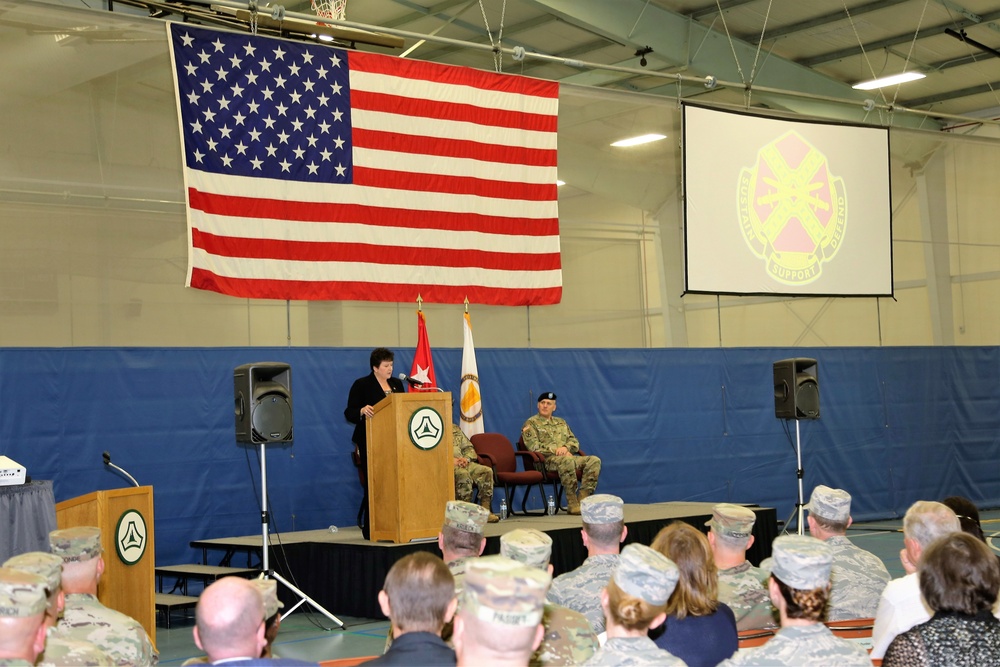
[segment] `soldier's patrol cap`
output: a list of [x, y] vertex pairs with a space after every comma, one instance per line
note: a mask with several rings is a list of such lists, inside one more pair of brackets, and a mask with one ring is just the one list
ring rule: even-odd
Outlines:
[[546, 533], [533, 529], [516, 529], [500, 536], [500, 554], [529, 566], [541, 569], [545, 569], [549, 563], [552, 549], [552, 539]]
[[850, 517], [851, 497], [849, 493], [840, 489], [835, 489], [824, 485], [820, 485], [814, 488], [809, 501], [805, 508], [815, 515], [834, 522], [845, 523]]
[[481, 506], [463, 501], [448, 501], [445, 512], [445, 525], [460, 530], [471, 533], [482, 534], [489, 517], [489, 512]]
[[509, 627], [532, 627], [538, 625], [542, 619], [545, 597], [551, 582], [551, 576], [547, 571], [528, 566], [501, 555], [493, 555], [470, 560], [464, 578], [461, 606], [463, 614], [467, 614], [493, 625]]
[[661, 553], [647, 546], [633, 542], [622, 549], [618, 562], [611, 577], [621, 590], [630, 595], [641, 599], [652, 605], [665, 605], [673, 592], [679, 579], [679, 571], [675, 563]]
[[285, 605], [277, 598], [277, 582], [272, 579], [254, 579], [252, 582], [259, 592], [263, 600], [264, 612], [264, 618], [269, 619], [277, 613]]
[[554, 392], [548, 391], [550, 392], [544, 392], [540, 394], [538, 398], [538, 402], [545, 400], [550, 400], [554, 401], [558, 398]]
[[822, 541], [811, 536], [785, 535], [775, 539], [772, 546], [772, 557], [770, 561], [771, 574], [792, 588], [803, 590], [811, 590], [824, 587], [829, 584], [833, 557], [832, 549]]
[[37, 574], [7, 567], [0, 567], [0, 617], [12, 618], [31, 617], [44, 611], [48, 605], [46, 583], [45, 579]]
[[56, 591], [61, 584], [62, 568], [63, 560], [54, 554], [43, 552], [27, 552], [9, 558], [2, 566], [6, 568], [10, 568], [39, 575], [44, 578], [50, 594]]
[[703, 525], [711, 527], [712, 531], [716, 534], [739, 539], [746, 538], [751, 535], [756, 516], [752, 510], [742, 506], [726, 503], [720, 503], [712, 507], [712, 518]]
[[76, 527], [56, 530], [49, 533], [50, 549], [51, 553], [60, 557], [66, 563], [85, 561], [95, 558], [101, 554], [101, 534], [99, 528], [91, 526], [80, 526]]
[[579, 503], [583, 522], [590, 524], [605, 524], [623, 521], [623, 500], [619, 497], [608, 494], [598, 494], [587, 497]]

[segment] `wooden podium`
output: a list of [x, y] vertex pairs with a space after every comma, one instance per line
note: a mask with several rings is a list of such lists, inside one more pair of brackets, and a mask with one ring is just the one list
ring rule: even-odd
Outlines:
[[443, 526], [445, 505], [454, 498], [454, 480], [452, 446], [452, 394], [445, 392], [392, 393], [374, 407], [374, 415], [365, 423], [368, 453], [370, 540], [402, 543], [420, 539], [435, 538]]
[[153, 496], [151, 485], [94, 492], [64, 501], [56, 504], [56, 521], [59, 529], [81, 526], [96, 526], [100, 528], [105, 569], [99, 586], [98, 597], [103, 604], [135, 619], [143, 626], [155, 646], [156, 639], [154, 571], [155, 567], [154, 549]]

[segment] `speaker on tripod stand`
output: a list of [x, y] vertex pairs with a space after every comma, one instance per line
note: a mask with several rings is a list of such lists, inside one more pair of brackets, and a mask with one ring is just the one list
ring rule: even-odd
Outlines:
[[803, 510], [804, 506], [803, 481], [804, 475], [801, 450], [801, 436], [799, 422], [804, 419], [820, 419], [820, 399], [818, 375], [818, 361], [810, 358], [792, 358], [776, 361], [773, 365], [773, 383], [776, 419], [795, 420], [796, 427], [794, 448], [796, 453], [798, 490], [797, 502], [792, 514], [785, 523], [786, 529], [792, 518], [797, 516], [797, 531], [800, 536], [804, 534]]
[[292, 442], [293, 436], [293, 421], [290, 365], [279, 362], [258, 362], [239, 366], [234, 369], [234, 406], [236, 442], [254, 444], [259, 447], [261, 490], [261, 513], [262, 569], [265, 576], [282, 584], [300, 599], [284, 613], [285, 617], [303, 604], [308, 604], [333, 621], [340, 627], [344, 626], [343, 622], [270, 567], [269, 556], [269, 538], [270, 514], [268, 508], [268, 496], [266, 450], [267, 444]]
[[292, 398], [290, 381], [291, 371], [289, 364], [277, 362], [258, 362], [239, 366], [234, 371], [235, 430], [237, 443], [254, 443], [291, 442], [293, 438]]

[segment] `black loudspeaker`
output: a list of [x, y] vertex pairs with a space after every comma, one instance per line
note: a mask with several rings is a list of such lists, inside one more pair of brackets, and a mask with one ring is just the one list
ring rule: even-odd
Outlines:
[[277, 362], [259, 362], [239, 366], [234, 371], [235, 430], [237, 443], [251, 443], [290, 442], [293, 436], [292, 401], [290, 380], [291, 370], [288, 364]]
[[793, 358], [774, 362], [773, 369], [775, 412], [776, 418], [793, 419], [818, 419], [820, 415], [820, 399], [818, 377], [818, 365], [816, 359], [806, 358]]

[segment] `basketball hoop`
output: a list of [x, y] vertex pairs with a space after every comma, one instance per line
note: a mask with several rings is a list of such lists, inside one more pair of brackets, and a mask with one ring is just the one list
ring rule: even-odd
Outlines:
[[311, 6], [314, 13], [321, 17], [334, 20], [344, 20], [347, 2], [347, 0], [311, 0]]

